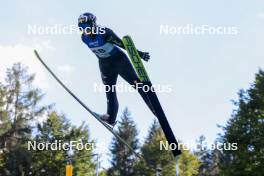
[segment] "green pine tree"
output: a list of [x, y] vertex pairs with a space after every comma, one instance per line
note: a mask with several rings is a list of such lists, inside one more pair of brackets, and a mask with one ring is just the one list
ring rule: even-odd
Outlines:
[[161, 142], [166, 143], [166, 139], [164, 134], [159, 124], [155, 119], [154, 121], [150, 128], [149, 133], [141, 149], [142, 156], [145, 160], [142, 159], [138, 161], [135, 167], [135, 175], [139, 175], [150, 176], [156, 175], [156, 169], [161, 167], [162, 171], [162, 175], [166, 176], [175, 175], [176, 171], [176, 162], [172, 155], [170, 150], [160, 150], [160, 144]]
[[180, 156], [178, 163], [179, 163], [179, 175], [182, 176], [193, 176], [198, 175], [199, 171], [200, 162], [197, 157], [188, 150], [184, 149], [181, 155]]
[[0, 99], [0, 119], [2, 127], [0, 131], [1, 149], [2, 152], [1, 157], [1, 163], [0, 172], [6, 175], [19, 176], [28, 174], [30, 168], [31, 156], [30, 152], [28, 152], [26, 146], [26, 142], [30, 139], [31, 135], [31, 122], [43, 113], [46, 107], [38, 105], [42, 97], [40, 90], [34, 87], [32, 83], [34, 79], [34, 75], [28, 75], [27, 68], [23, 66], [19, 63], [13, 65], [12, 69], [7, 69], [5, 82], [1, 84]]
[[205, 136], [201, 135], [197, 141], [197, 144], [198, 148], [195, 152], [195, 154], [198, 158], [200, 162], [199, 171], [199, 172], [198, 176], [212, 176], [219, 175], [220, 173], [220, 167], [222, 156], [221, 158], [222, 154], [218, 149], [210, 150], [209, 149], [207, 145]]
[[225, 127], [223, 127], [225, 133], [220, 137], [221, 142], [228, 144], [237, 143], [238, 150], [222, 150], [225, 158], [222, 169], [222, 175], [243, 176], [251, 175], [258, 176], [262, 176], [264, 172], [264, 117], [264, 71], [260, 70], [256, 75], [255, 80], [251, 87], [246, 91], [241, 90], [239, 93], [239, 100], [234, 104], [238, 106], [234, 112], [231, 119], [227, 123]]
[[[123, 176], [130, 176], [134, 174], [134, 166], [136, 158], [135, 157], [132, 151], [129, 150], [125, 145], [115, 138], [113, 138], [110, 151], [111, 151], [112, 158], [111, 163], [112, 167], [108, 169], [107, 175], [116, 176], [122, 175]], [[131, 115], [127, 108], [123, 111], [120, 124], [118, 127], [118, 130], [115, 132], [119, 135], [136, 151], [139, 147], [139, 142], [137, 138], [138, 132], [135, 124], [131, 118]]]
[[[7, 135], [9, 129], [11, 129], [11, 119], [9, 117], [5, 107], [6, 103], [5, 99], [6, 95], [6, 88], [0, 82], [0, 151], [1, 151], [0, 153], [2, 153], [5, 147], [5, 146], [7, 139], [8, 136]], [[1, 154], [0, 157], [3, 157]]]
[[[56, 175], [60, 176], [65, 175], [65, 167], [69, 157], [69, 152], [61, 150], [53, 151], [36, 151], [28, 150], [28, 143], [33, 141], [46, 143], [56, 141], [54, 140], [71, 141], [80, 141], [83, 143], [91, 142], [87, 127], [83, 124], [78, 127], [72, 125], [63, 115], [59, 115], [55, 112], [51, 111], [51, 108], [47, 106], [40, 106], [40, 101], [43, 96], [39, 89], [35, 88], [32, 84], [35, 76], [27, 73], [27, 68], [19, 64], [15, 64], [12, 68], [7, 70], [7, 75], [5, 83], [0, 83], [0, 175], [9, 176], [27, 176], [32, 175], [37, 176]], [[94, 176], [95, 172], [95, 167], [92, 161], [92, 150], [86, 150], [76, 151], [74, 150], [70, 153], [74, 167], [74, 171], [81, 176], [89, 174]], [[36, 119], [41, 116], [42, 117], [47, 117], [47, 121], [40, 124], [35, 128], [31, 125], [35, 125]]]
[[[66, 163], [71, 161], [74, 168], [74, 173], [76, 173], [80, 176], [83, 176], [88, 174], [93, 175], [95, 172], [95, 166], [92, 162], [92, 150], [78, 150], [73, 148], [72, 152], [63, 149], [59, 150], [38, 150], [34, 151], [33, 158], [33, 163], [32, 174], [36, 176], [40, 176], [53, 175], [55, 172], [57, 176], [64, 176]], [[34, 139], [37, 143], [53, 143], [57, 141], [62, 141], [59, 143], [70, 143], [70, 141], [78, 141], [83, 144], [94, 142], [89, 140], [89, 135], [87, 127], [83, 124], [79, 127], [73, 126], [63, 115], [59, 115], [55, 112], [51, 112], [48, 116], [48, 120], [38, 125], [38, 129], [39, 133]]]

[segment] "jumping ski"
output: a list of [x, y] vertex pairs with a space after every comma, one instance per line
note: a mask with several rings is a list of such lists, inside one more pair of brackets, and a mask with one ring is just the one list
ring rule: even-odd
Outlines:
[[154, 115], [157, 117], [165, 135], [167, 140], [169, 144], [173, 144], [177, 145], [177, 149], [173, 150], [172, 151], [173, 155], [176, 156], [181, 154], [181, 150], [179, 148], [178, 143], [173, 133], [160, 103], [150, 80], [142, 62], [139, 54], [130, 36], [124, 36], [122, 40], [126, 50], [128, 53], [131, 61], [134, 67], [141, 82], [144, 86], [148, 86], [149, 88], [147, 92], [148, 98], [152, 106]]
[[124, 139], [114, 132], [112, 127], [107, 123], [103, 121], [100, 119], [100, 115], [93, 111], [80, 100], [65, 84], [57, 77], [54, 73], [46, 64], [41, 58], [37, 51], [35, 49], [34, 52], [37, 58], [46, 69], [60, 85], [76, 100], [83, 108], [87, 111], [97, 120], [111, 133], [121, 142], [139, 158], [142, 158], [140, 154], [133, 150], [133, 149]]

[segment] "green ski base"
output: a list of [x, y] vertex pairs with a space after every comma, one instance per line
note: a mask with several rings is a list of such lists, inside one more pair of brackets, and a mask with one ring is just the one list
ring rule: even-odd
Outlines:
[[171, 150], [174, 156], [177, 156], [181, 154], [181, 151], [177, 141], [172, 131], [165, 114], [159, 101], [154, 89], [150, 80], [143, 64], [135, 46], [130, 36], [124, 36], [122, 40], [124, 45], [138, 76], [140, 80], [144, 85], [145, 86], [149, 86], [149, 89], [150, 88], [148, 92], [146, 92], [148, 99], [152, 107], [151, 109], [153, 113], [158, 119], [162, 129], [164, 133], [169, 144], [174, 144], [178, 147], [177, 148], [173, 150]]
[[140, 57], [134, 44], [130, 36], [124, 36], [122, 40], [127, 52], [128, 52], [130, 58], [136, 71], [139, 78], [141, 82], [148, 82], [150, 81], [147, 73], [142, 62]]

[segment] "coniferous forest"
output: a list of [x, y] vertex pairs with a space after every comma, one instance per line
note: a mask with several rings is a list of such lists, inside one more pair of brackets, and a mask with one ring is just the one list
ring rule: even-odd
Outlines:
[[[219, 127], [222, 132], [215, 140], [215, 143], [221, 144], [228, 143], [236, 143], [237, 150], [214, 150], [204, 147], [199, 147], [195, 150], [183, 150], [182, 154], [177, 160], [177, 165], [170, 152], [165, 150], [160, 150], [160, 141], [166, 141], [158, 122], [155, 119], [149, 127], [148, 133], [143, 142], [139, 142], [139, 131], [133, 119], [133, 113], [127, 108], [123, 110], [120, 123], [115, 128], [116, 133], [126, 140], [131, 147], [142, 155], [142, 159], [138, 158], [119, 141], [113, 138], [109, 148], [110, 164], [109, 168], [97, 168], [97, 160], [93, 150], [28, 150], [28, 142], [49, 143], [57, 141], [69, 142], [74, 140], [82, 143], [95, 142], [90, 134], [87, 124], [83, 123], [77, 127], [70, 122], [71, 117], [67, 117], [63, 114], [56, 111], [52, 101], [49, 105], [43, 105], [41, 102], [45, 95], [38, 87], [34, 87], [33, 84], [35, 75], [29, 74], [27, 67], [17, 62], [13, 67], [6, 70], [5, 80], [0, 83], [0, 176], [27, 176], [31, 175], [36, 176], [64, 176], [67, 163], [71, 163], [74, 167], [73, 174], [78, 176], [91, 175], [96, 175], [96, 171], [99, 169], [99, 175], [116, 176], [116, 175], [127, 176], [154, 176], [157, 172], [157, 168], [161, 169], [160, 174], [166, 176], [171, 176], [176, 175], [176, 169], [179, 176], [263, 176], [264, 170], [264, 71], [260, 70], [255, 76], [255, 80], [252, 80], [252, 84], [244, 88], [238, 88], [238, 99], [233, 101], [236, 108], [233, 110], [232, 115], [226, 123]], [[197, 146], [201, 146], [207, 137], [201, 134], [197, 139]]]

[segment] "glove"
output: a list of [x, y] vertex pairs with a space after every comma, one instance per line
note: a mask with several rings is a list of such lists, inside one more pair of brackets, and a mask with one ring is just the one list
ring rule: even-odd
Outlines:
[[150, 58], [150, 56], [148, 52], [142, 52], [140, 51], [138, 52], [140, 56], [143, 60], [147, 62]]

